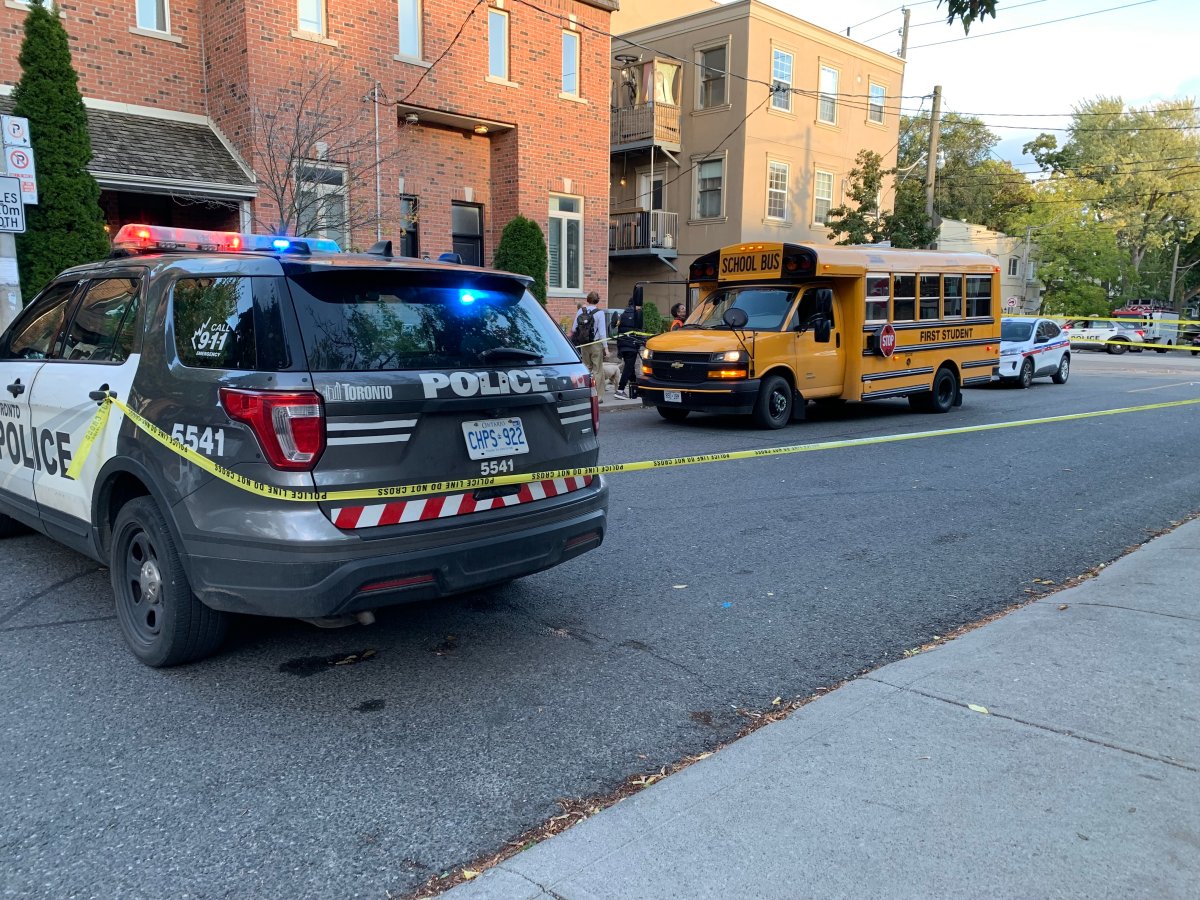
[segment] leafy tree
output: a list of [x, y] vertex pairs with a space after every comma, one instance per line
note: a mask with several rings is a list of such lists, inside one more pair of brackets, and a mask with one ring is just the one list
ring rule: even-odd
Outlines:
[[[947, 24], [952, 24], [956, 18], [961, 21], [965, 32], [969, 32], [970, 27], [976, 20], [980, 21], [990, 16], [995, 19], [997, 0], [945, 0], [947, 7]], [[938, 0], [938, 6], [942, 6], [942, 0]]]
[[[1028, 211], [1034, 199], [1033, 189], [1024, 175], [1007, 162], [995, 159], [992, 152], [1001, 139], [979, 119], [950, 112], [942, 117], [939, 132], [939, 163], [935, 185], [934, 208], [939, 216], [980, 224], [1007, 233], [1021, 215]], [[906, 117], [902, 119], [898, 163], [898, 169], [915, 177], [921, 173], [929, 140], [929, 117]]]
[[502, 233], [493, 264], [496, 269], [532, 276], [535, 282], [529, 288], [539, 302], [545, 305], [547, 293], [547, 277], [548, 257], [546, 241], [537, 223], [519, 214], [507, 223]]
[[669, 324], [663, 317], [655, 303], [651, 301], [645, 301], [643, 307], [643, 330], [650, 334], [657, 334], [665, 331]]
[[24, 37], [18, 58], [22, 74], [13, 92], [14, 115], [28, 118], [39, 183], [39, 204], [26, 206], [26, 232], [16, 236], [19, 273], [23, 288], [32, 297], [64, 268], [100, 259], [110, 250], [99, 201], [99, 186], [86, 168], [92, 154], [85, 110], [72, 64], [68, 38], [57, 10], [48, 11], [41, 0], [33, 0], [24, 21]]
[[841, 234], [846, 236], [835, 243], [846, 245], [889, 241], [895, 247], [909, 248], [925, 246], [937, 239], [938, 232], [926, 216], [924, 191], [920, 181], [899, 179], [894, 210], [882, 213], [880, 207], [884, 179], [897, 173], [896, 169], [882, 169], [882, 157], [876, 152], [864, 149], [856, 157], [856, 166], [849, 174], [850, 187], [848, 193], [855, 206], [842, 205], [830, 210], [827, 222], [832, 237]]
[[1189, 245], [1200, 232], [1200, 118], [1193, 100], [1167, 100], [1149, 107], [1127, 109], [1120, 98], [1100, 98], [1083, 103], [1076, 111], [1064, 145], [1060, 148], [1056, 137], [1045, 134], [1025, 145], [1054, 183], [1074, 183], [1088, 200], [1088, 212], [1096, 226], [1112, 232], [1127, 261], [1113, 297], [1138, 300], [1150, 291], [1167, 292], [1160, 286], [1163, 262], [1144, 267], [1146, 262], [1173, 251], [1175, 244]]

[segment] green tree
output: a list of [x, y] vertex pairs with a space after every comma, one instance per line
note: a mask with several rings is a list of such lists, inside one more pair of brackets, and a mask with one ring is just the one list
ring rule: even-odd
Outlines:
[[869, 149], [863, 149], [857, 154], [855, 167], [849, 172], [847, 198], [854, 206], [843, 204], [829, 210], [826, 222], [830, 237], [837, 244], [845, 245], [877, 243], [886, 240], [883, 216], [880, 207], [884, 178], [890, 172], [883, 169], [881, 155]]
[[1111, 232], [1126, 258], [1119, 285], [1113, 292], [1116, 299], [1139, 299], [1161, 288], [1162, 274], [1167, 264], [1159, 258], [1173, 253], [1175, 245], [1187, 246], [1200, 232], [1200, 115], [1192, 100], [1167, 100], [1145, 108], [1126, 108], [1121, 98], [1100, 98], [1084, 103], [1076, 110], [1064, 145], [1060, 148], [1056, 137], [1044, 134], [1024, 146], [1048, 174], [1050, 183], [1073, 183], [1088, 201], [1088, 213], [1095, 226]]
[[109, 250], [97, 184], [86, 168], [92, 154], [85, 110], [72, 64], [67, 35], [56, 9], [51, 13], [40, 0], [33, 0], [24, 21], [24, 36], [18, 59], [22, 74], [13, 92], [14, 114], [28, 118], [39, 183], [39, 204], [26, 207], [27, 232], [16, 236], [19, 272], [24, 291], [33, 296], [64, 268], [102, 258]]
[[493, 264], [495, 268], [531, 276], [535, 280], [529, 289], [541, 304], [546, 304], [548, 255], [545, 238], [537, 223], [519, 214], [505, 225]]
[[893, 211], [887, 215], [885, 223], [885, 232], [892, 246], [899, 248], [914, 248], [925, 247], [937, 240], [939, 230], [930, 220], [926, 212], [926, 197], [923, 182], [910, 178], [900, 180], [897, 184]]
[[[945, 0], [947, 8], [947, 24], [951, 24], [957, 19], [961, 21], [965, 32], [969, 32], [969, 28], [975, 21], [985, 19], [990, 16], [995, 19], [997, 0]], [[938, 7], [942, 5], [943, 0], [938, 0]]]
[[643, 307], [643, 329], [646, 333], [653, 334], [658, 334], [666, 330], [669, 324], [663, 317], [655, 303], [651, 301], [645, 301]]

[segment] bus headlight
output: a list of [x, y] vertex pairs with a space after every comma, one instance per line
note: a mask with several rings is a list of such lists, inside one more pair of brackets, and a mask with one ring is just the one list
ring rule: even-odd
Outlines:
[[647, 347], [643, 346], [640, 351], [641, 358], [644, 360], [651, 360], [653, 356], [653, 351]]
[[744, 350], [731, 350], [729, 351], [719, 352], [712, 354], [711, 362], [748, 362], [748, 356]]

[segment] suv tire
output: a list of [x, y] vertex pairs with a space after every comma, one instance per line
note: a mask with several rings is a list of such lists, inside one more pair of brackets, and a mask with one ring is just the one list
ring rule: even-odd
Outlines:
[[1018, 376], [1017, 383], [1020, 388], [1027, 389], [1032, 385], [1034, 377], [1034, 368], [1032, 359], [1026, 358], [1023, 362]]
[[141, 662], [154, 668], [172, 666], [210, 656], [220, 645], [228, 629], [229, 614], [208, 608], [195, 597], [166, 522], [156, 503], [149, 497], [136, 497], [120, 509], [114, 525], [110, 557], [110, 565], [119, 627], [130, 649]]
[[1065, 352], [1060, 361], [1058, 368], [1052, 376], [1052, 381], [1056, 384], [1065, 384], [1069, 378], [1070, 368], [1070, 355]]
[[1129, 342], [1124, 339], [1113, 339], [1105, 343], [1105, 348], [1107, 353], [1115, 355], [1119, 355], [1125, 353], [1129, 348]]
[[763, 379], [753, 410], [753, 418], [756, 425], [761, 428], [774, 430], [784, 427], [790, 421], [793, 403], [793, 392], [789, 383], [779, 375], [770, 375]]

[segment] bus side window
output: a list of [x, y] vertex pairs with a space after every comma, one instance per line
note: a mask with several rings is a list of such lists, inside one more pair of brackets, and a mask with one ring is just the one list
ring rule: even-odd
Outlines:
[[920, 306], [919, 312], [921, 320], [932, 320], [941, 318], [940, 311], [941, 301], [940, 284], [941, 280], [939, 275], [924, 275], [919, 276]]
[[865, 322], [888, 321], [888, 304], [890, 296], [889, 284], [891, 278], [886, 275], [867, 275], [866, 279]]
[[990, 275], [982, 276], [967, 276], [966, 285], [967, 307], [967, 317], [973, 317], [991, 316], [992, 279]]
[[963, 275], [944, 275], [943, 279], [944, 295], [944, 318], [962, 317], [963, 287]]
[[893, 321], [911, 321], [916, 319], [916, 274], [895, 274], [893, 278]]

